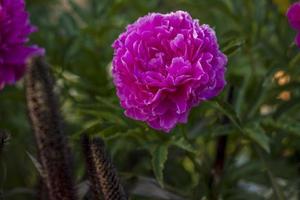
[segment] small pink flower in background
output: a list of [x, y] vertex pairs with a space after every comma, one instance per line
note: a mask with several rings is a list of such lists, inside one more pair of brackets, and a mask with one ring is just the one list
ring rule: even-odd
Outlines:
[[178, 11], [167, 14], [152, 13], [139, 19], [135, 22], [127, 27], [126, 31], [120, 35], [113, 45], [114, 50], [113, 67], [112, 73], [114, 82], [121, 105], [125, 110], [125, 115], [133, 119], [147, 122], [152, 128], [168, 132], [175, 127], [177, 123], [186, 123], [191, 108], [218, 95], [223, 89], [226, 83], [225, 79], [225, 75], [227, 60], [226, 56], [220, 51], [214, 30], [207, 25], [200, 25], [198, 21], [193, 19], [187, 12]]
[[36, 28], [31, 25], [29, 20], [29, 16], [25, 9], [25, 4], [24, 0], [0, 0], [0, 89], [4, 87], [7, 84], [13, 84], [23, 76], [26, 69], [26, 60], [31, 56], [40, 55], [44, 55], [44, 50], [35, 46], [28, 46], [25, 44], [29, 41], [28, 36], [32, 33], [36, 31]]
[[297, 3], [292, 4], [288, 10], [287, 12], [287, 16], [290, 24], [292, 28], [299, 32], [298, 33], [295, 41], [298, 47], [300, 47], [300, 2], [295, 2]]

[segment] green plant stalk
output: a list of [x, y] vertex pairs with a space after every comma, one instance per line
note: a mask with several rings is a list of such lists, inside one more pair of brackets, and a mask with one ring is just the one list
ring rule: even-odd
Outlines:
[[[210, 191], [210, 199], [213, 200], [217, 200], [219, 196], [219, 189], [224, 170], [224, 166], [226, 161], [226, 151], [227, 147], [228, 137], [227, 135], [222, 135], [218, 137], [218, 138], [216, 146], [216, 155], [214, 163], [212, 167], [211, 173], [208, 184]], [[232, 86], [229, 89], [229, 90], [227, 98], [227, 102], [232, 105], [233, 98], [233, 94], [234, 90]], [[221, 122], [224, 125], [229, 124], [230, 120], [227, 116], [223, 116]]]
[[256, 151], [258, 155], [264, 166], [270, 181], [275, 194], [277, 200], [284, 200], [286, 199], [284, 195], [284, 194], [280, 188], [280, 187], [277, 182], [264, 156], [260, 148], [256, 146], [253, 146], [253, 147]]
[[70, 164], [69, 153], [66, 139], [62, 131], [62, 120], [60, 116], [57, 101], [53, 91], [53, 82], [49, 72], [49, 66], [40, 58], [34, 58], [28, 65], [28, 70], [26, 76], [26, 93], [27, 105], [32, 128], [34, 132], [37, 145], [39, 158], [42, 169], [42, 175], [43, 181], [47, 186], [48, 195], [50, 200], [75, 200], [75, 193]]

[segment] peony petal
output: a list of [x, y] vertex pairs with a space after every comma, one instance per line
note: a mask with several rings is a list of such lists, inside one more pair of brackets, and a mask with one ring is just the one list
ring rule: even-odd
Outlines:
[[220, 50], [214, 30], [207, 25], [200, 25], [198, 20], [194, 20], [187, 12], [181, 11], [166, 14], [152, 13], [140, 18], [135, 22], [127, 27], [125, 32], [121, 34], [117, 40], [113, 43], [114, 53], [113, 62], [113, 79], [121, 105], [125, 110], [125, 115], [136, 120], [144, 121], [151, 127], [157, 130], [168, 132], [172, 130], [178, 123], [186, 123], [191, 109], [203, 101], [214, 97], [220, 93], [226, 84], [225, 77], [227, 58]]
[[160, 126], [164, 131], [168, 132], [173, 128], [174, 128], [177, 122], [177, 116], [174, 112], [170, 111], [168, 113], [167, 111], [164, 115], [160, 116]]
[[297, 30], [300, 30], [300, 2], [295, 2], [297, 3], [292, 4], [288, 10], [287, 12], [287, 16], [290, 24], [292, 27], [293, 28]]
[[146, 113], [143, 113], [141, 109], [135, 108], [129, 108], [131, 109], [127, 109], [125, 112], [125, 115], [128, 117], [138, 120], [142, 120], [143, 121], [147, 120], [147, 118], [148, 118]]
[[26, 43], [29, 39], [29, 35], [37, 30], [37, 28], [31, 25], [29, 19], [29, 15], [25, 9], [25, 4], [24, 0], [2, 0], [0, 3], [0, 32], [0, 50], [1, 54], [0, 57], [0, 81], [1, 89], [7, 84], [13, 84], [17, 81], [23, 76], [26, 69], [26, 63], [28, 58], [35, 56], [40, 56], [45, 54], [44, 49], [38, 47], [34, 45], [32, 46], [26, 46]]

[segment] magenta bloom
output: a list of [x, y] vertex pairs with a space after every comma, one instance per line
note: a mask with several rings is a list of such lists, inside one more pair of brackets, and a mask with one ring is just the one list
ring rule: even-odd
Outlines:
[[31, 56], [44, 54], [44, 50], [35, 46], [26, 46], [27, 40], [28, 42], [28, 37], [32, 32], [36, 31], [36, 28], [30, 25], [29, 17], [27, 12], [25, 10], [25, 5], [24, 0], [0, 0], [0, 89], [2, 88], [7, 84], [13, 84], [22, 77], [25, 71], [26, 66], [25, 64], [27, 59]]
[[194, 20], [187, 12], [179, 11], [166, 14], [152, 13], [139, 19], [134, 23], [128, 26], [125, 32], [120, 35], [113, 45], [114, 50], [113, 67], [113, 77], [117, 92], [121, 105], [125, 110], [125, 115], [133, 119], [147, 122], [152, 128], [168, 132], [175, 127], [177, 123], [186, 123], [190, 111], [192, 107], [197, 106], [200, 102], [211, 99], [220, 93], [226, 84], [224, 75], [226, 68], [227, 58], [219, 49], [216, 36], [214, 30], [207, 25], [199, 25], [198, 20]]
[[296, 37], [296, 43], [299, 48], [300, 46], [300, 2], [298, 2], [291, 5], [287, 12], [287, 16], [290, 24], [292, 28], [298, 31], [298, 33]]

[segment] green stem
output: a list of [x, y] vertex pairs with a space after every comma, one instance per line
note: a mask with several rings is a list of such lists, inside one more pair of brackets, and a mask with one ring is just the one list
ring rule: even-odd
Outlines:
[[[224, 170], [224, 168], [226, 160], [226, 152], [228, 137], [227, 135], [220, 135], [218, 139], [216, 147], [216, 154], [215, 161], [212, 168], [211, 173], [211, 174], [208, 185], [210, 190], [210, 199], [213, 200], [217, 200], [219, 196], [219, 189]], [[232, 105], [233, 98], [234, 88], [231, 86], [229, 90], [227, 98], [227, 102]], [[228, 117], [224, 116], [223, 117], [221, 122], [224, 126], [225, 125], [230, 123], [230, 119]]]
[[258, 155], [264, 166], [270, 181], [276, 197], [279, 200], [284, 200], [286, 199], [284, 195], [284, 194], [280, 188], [280, 187], [275, 179], [275, 177], [272, 172], [262, 152], [260, 148], [256, 146], [254, 147]]

